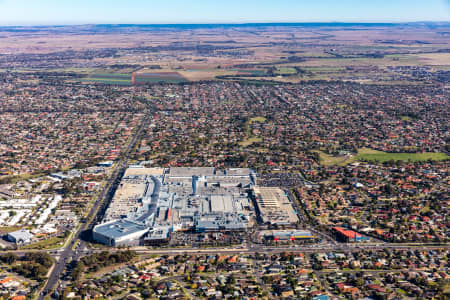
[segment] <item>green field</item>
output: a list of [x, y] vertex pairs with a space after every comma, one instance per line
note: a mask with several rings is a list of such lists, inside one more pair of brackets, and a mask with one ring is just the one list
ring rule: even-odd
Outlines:
[[81, 79], [82, 82], [89, 83], [98, 83], [102, 84], [119, 85], [131, 85], [131, 74], [113, 73], [110, 74], [106, 73], [94, 73], [96, 74], [91, 74], [89, 77]]
[[246, 75], [247, 74], [255, 76], [264, 76], [266, 74], [266, 70], [261, 69], [251, 70], [241, 69], [237, 71], [242, 75]]
[[168, 83], [178, 83], [185, 82], [187, 81], [183, 78], [174, 78], [162, 77], [158, 78], [154, 77], [156, 78], [136, 78], [135, 84], [155, 83], [159, 83], [161, 82]]
[[410, 121], [413, 119], [411, 117], [407, 116], [400, 116], [400, 119], [404, 121]]
[[121, 79], [100, 78], [89, 78], [88, 79], [84, 79], [81, 81], [85, 82], [98, 83], [104, 84], [119, 85], [131, 85], [131, 80]]
[[268, 120], [264, 117], [255, 117], [251, 118], [249, 122], [250, 124], [256, 122], [258, 122], [263, 123], [267, 121]]
[[279, 84], [279, 82], [269, 81], [262, 80], [258, 80], [240, 79], [234, 79], [234, 80], [245, 83], [249, 84], [260, 85], [275, 85]]
[[295, 68], [291, 67], [281, 67], [277, 69], [275, 73], [278, 74], [283, 75], [296, 74], [297, 72]]
[[24, 250], [33, 249], [51, 249], [63, 246], [65, 239], [64, 237], [53, 237], [48, 239], [47, 239], [31, 244], [22, 247], [20, 248]]
[[353, 156], [334, 156], [327, 154], [322, 151], [318, 150], [316, 151], [319, 155], [320, 160], [320, 164], [327, 166], [336, 165], [340, 166], [344, 166], [348, 164], [353, 163], [355, 160]]
[[443, 153], [390, 153], [364, 148], [359, 150], [358, 149], [358, 153], [356, 157], [358, 160], [375, 162], [375, 161], [383, 163], [384, 162], [393, 160], [394, 161], [406, 161], [404, 162], [412, 161], [412, 162], [433, 160], [434, 161], [439, 161], [446, 160], [450, 159], [450, 156]]
[[388, 161], [402, 161], [406, 162], [410, 161], [412, 162], [433, 160], [431, 161], [441, 161], [450, 159], [450, 156], [443, 153], [389, 153], [375, 150], [367, 148], [362, 148], [358, 150], [357, 155], [347, 156], [334, 156], [327, 154], [319, 150], [313, 151], [318, 153], [320, 158], [320, 164], [328, 166], [333, 165], [343, 166], [358, 161], [378, 162], [382, 163]]
[[240, 146], [245, 147], [252, 145], [254, 143], [261, 142], [262, 140], [262, 138], [254, 137], [252, 137], [239, 143]]

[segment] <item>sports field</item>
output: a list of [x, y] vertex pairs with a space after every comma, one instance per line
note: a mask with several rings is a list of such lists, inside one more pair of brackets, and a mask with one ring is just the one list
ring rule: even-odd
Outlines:
[[426, 161], [430, 160], [435, 161], [441, 161], [450, 159], [450, 157], [444, 153], [432, 153], [428, 152], [422, 153], [389, 153], [381, 151], [371, 149], [367, 148], [361, 148], [356, 155], [348, 156], [347, 155], [341, 156], [333, 156], [319, 150], [313, 151], [318, 153], [320, 157], [320, 163], [327, 166], [332, 165], [344, 166], [358, 161], [366, 161], [374, 163], [382, 163], [388, 161], [399, 161], [410, 162]]
[[426, 161], [430, 160], [437, 161], [448, 160], [450, 157], [444, 153], [431, 153], [427, 152], [423, 153], [390, 153], [364, 148], [359, 150], [356, 159], [363, 161], [378, 162], [382, 163], [388, 161], [403, 161], [407, 162], [409, 161], [413, 162], [422, 161]]

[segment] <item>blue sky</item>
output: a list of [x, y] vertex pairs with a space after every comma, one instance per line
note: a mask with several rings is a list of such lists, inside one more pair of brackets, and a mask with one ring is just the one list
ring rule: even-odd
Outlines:
[[0, 0], [0, 25], [35, 25], [105, 23], [216, 23], [273, 22], [327, 22], [331, 21], [352, 22], [386, 22], [421, 21], [450, 21], [450, 0]]

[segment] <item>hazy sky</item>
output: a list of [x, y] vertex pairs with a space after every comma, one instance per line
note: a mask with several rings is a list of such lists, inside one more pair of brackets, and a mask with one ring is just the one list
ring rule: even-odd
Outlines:
[[289, 22], [336, 21], [349, 22], [356, 21], [369, 22], [390, 21], [394, 22], [411, 21], [450, 21], [450, 0], [0, 0], [0, 25], [20, 25], [39, 24], [43, 25], [60, 24], [117, 23], [221, 23], [230, 22], [234, 23], [251, 22]]

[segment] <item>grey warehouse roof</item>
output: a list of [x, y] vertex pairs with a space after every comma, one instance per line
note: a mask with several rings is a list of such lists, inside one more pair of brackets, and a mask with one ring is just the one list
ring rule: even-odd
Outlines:
[[22, 230], [11, 232], [8, 234], [9, 236], [14, 238], [17, 241], [26, 241], [32, 239], [34, 235], [27, 230], [22, 229]]
[[119, 220], [103, 224], [97, 225], [94, 229], [95, 232], [102, 235], [107, 236], [111, 238], [117, 238], [145, 230], [148, 228], [141, 223], [134, 222], [127, 220]]

